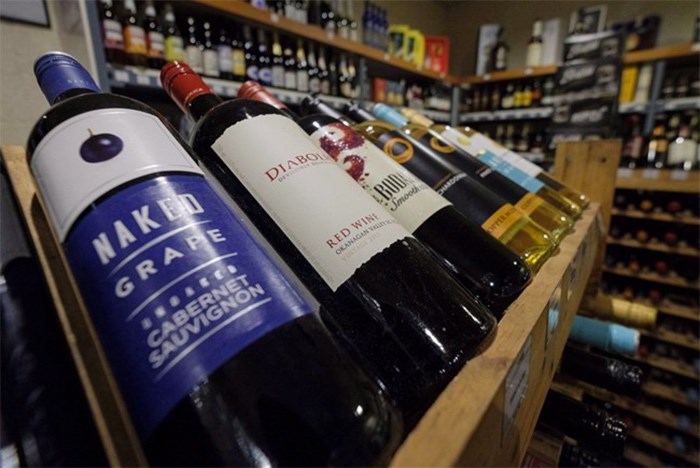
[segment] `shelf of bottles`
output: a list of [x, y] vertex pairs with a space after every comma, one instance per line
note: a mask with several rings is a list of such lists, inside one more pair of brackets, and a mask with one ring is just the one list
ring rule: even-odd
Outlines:
[[[166, 60], [185, 60], [204, 76], [206, 81], [218, 95], [229, 98], [235, 97], [241, 83], [251, 78], [268, 87], [277, 98], [288, 104], [297, 105], [307, 94], [320, 94], [325, 101], [338, 107], [353, 100], [372, 98], [376, 101], [416, 108], [435, 121], [447, 122], [451, 119], [448, 111], [425, 108], [434, 102], [449, 105], [450, 89], [436, 84], [386, 80], [378, 78], [362, 80], [360, 73], [362, 52], [379, 46], [380, 39], [372, 39], [373, 47], [357, 43], [357, 26], [343, 10], [342, 20], [332, 21], [335, 38], [327, 41], [333, 14], [328, 2], [271, 2], [271, 11], [259, 9], [243, 2], [178, 2], [174, 3], [126, 2], [118, 9], [107, 0], [100, 3], [100, 17], [103, 39], [99, 47], [104, 46], [108, 84], [113, 89], [139, 87], [161, 92], [159, 72]], [[130, 28], [143, 28], [144, 45], [134, 48], [132, 34], [126, 32]], [[312, 14], [308, 9], [311, 4], [322, 9], [313, 14], [323, 18], [324, 29], [308, 23]], [[225, 16], [217, 15], [217, 10], [201, 9], [202, 5], [218, 7]], [[381, 93], [371, 88], [381, 84], [388, 92]], [[342, 1], [332, 3], [337, 7], [353, 8]], [[362, 81], [368, 86], [363, 97], [361, 89]], [[238, 20], [254, 22], [254, 27], [247, 23], [239, 25]], [[322, 30], [321, 41], [315, 29]], [[269, 20], [260, 22], [261, 15]]]

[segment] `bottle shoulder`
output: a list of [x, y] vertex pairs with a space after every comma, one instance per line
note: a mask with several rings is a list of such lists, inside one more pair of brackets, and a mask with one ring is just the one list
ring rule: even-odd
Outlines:
[[37, 146], [49, 132], [65, 121], [74, 117], [94, 110], [115, 108], [135, 110], [157, 116], [166, 126], [170, 126], [165, 118], [149, 106], [128, 97], [105, 93], [88, 93], [69, 98], [53, 106], [40, 117], [30, 133], [27, 144], [27, 156], [29, 160]]

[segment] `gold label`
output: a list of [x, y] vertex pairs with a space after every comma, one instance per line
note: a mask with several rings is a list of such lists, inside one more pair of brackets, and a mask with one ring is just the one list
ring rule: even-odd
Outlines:
[[522, 218], [522, 214], [511, 204], [504, 204], [485, 221], [481, 226], [495, 238], [500, 238], [509, 228]]

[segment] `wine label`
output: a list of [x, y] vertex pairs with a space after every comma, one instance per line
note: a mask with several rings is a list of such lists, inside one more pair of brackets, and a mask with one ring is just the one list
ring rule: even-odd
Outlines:
[[165, 58], [164, 43], [164, 37], [161, 33], [153, 31], [149, 31], [147, 34], [148, 44], [148, 53], [149, 57], [160, 58]]
[[[179, 144], [156, 116], [140, 111], [116, 108], [90, 111], [67, 120], [53, 129], [38, 145], [31, 160], [31, 168], [39, 191], [44, 194], [47, 213], [61, 241], [63, 241], [71, 225], [95, 200], [133, 179], [160, 172], [184, 172], [202, 174], [190, 155], [182, 150]], [[148, 135], [148, 138], [135, 138], [130, 135]], [[114, 131], [117, 122], [119, 132]]]
[[332, 123], [322, 127], [310, 136], [313, 142], [325, 151], [357, 182], [379, 203], [397, 219], [409, 232], [413, 232], [435, 213], [451, 203], [417, 178], [401, 165], [393, 161], [379, 149], [353, 130], [342, 123]]
[[204, 74], [209, 76], [218, 77], [219, 75], [219, 71], [218, 56], [217, 51], [207, 49], [203, 51], [203, 64]]
[[165, 57], [167, 61], [185, 61], [185, 55], [183, 47], [183, 41], [181, 37], [177, 36], [170, 36], [164, 39]]
[[258, 81], [259, 79], [259, 69], [257, 65], [252, 64], [248, 66], [247, 67], [245, 71], [246, 77], [250, 80]]
[[188, 45], [185, 50], [186, 58], [187, 62], [191, 69], [197, 73], [204, 73], [203, 64], [203, 57], [202, 50], [198, 46], [192, 45]]
[[145, 30], [141, 27], [129, 25], [124, 28], [124, 32], [125, 50], [129, 53], [146, 55], [147, 51], [146, 37]]
[[232, 49], [230, 46], [221, 44], [217, 47], [218, 63], [218, 67], [220, 72], [225, 73], [231, 73], [233, 69]]
[[281, 88], [285, 86], [285, 74], [284, 67], [280, 65], [275, 65], [271, 67], [272, 73], [272, 86], [275, 87]]
[[230, 127], [213, 143], [212, 148], [233, 172], [311, 264], [332, 290], [337, 290], [357, 269], [374, 256], [397, 241], [411, 236], [407, 231], [352, 180], [344, 172], [329, 155], [315, 146], [304, 132], [289, 118], [277, 115], [264, 115], [241, 121]]
[[271, 85], [272, 81], [272, 71], [271, 67], [265, 66], [267, 67], [260, 67], [258, 70], [258, 80], [264, 85]]
[[544, 203], [543, 199], [535, 194], [529, 192], [523, 196], [515, 205], [517, 209], [529, 216], [531, 214], [540, 206]]
[[241, 77], [246, 75], [246, 70], [245, 55], [243, 50], [239, 49], [233, 49], [232, 52], [232, 69], [234, 76]]
[[443, 157], [436, 154], [434, 149], [420, 141], [410, 137], [399, 130], [384, 132], [377, 140], [377, 145], [386, 154], [453, 204], [465, 217], [478, 224], [482, 225], [497, 211], [506, 204], [504, 200], [486, 188], [477, 180], [460, 171], [454, 166], [445, 161]]
[[[282, 324], [315, 310], [244, 226], [238, 215], [213, 191], [189, 155], [155, 116], [130, 109], [102, 109], [72, 118], [52, 130], [38, 146], [31, 163], [40, 192], [64, 246], [66, 256], [140, 437], [147, 437], [178, 402], [186, 396], [194, 386], [251, 343]], [[66, 235], [61, 224], [56, 224], [56, 200], [69, 207], [61, 211], [81, 213]], [[100, 133], [90, 137], [85, 128], [86, 124]], [[142, 177], [156, 172], [170, 175]]]
[[294, 90], [297, 89], [296, 78], [296, 72], [285, 71], [284, 80], [284, 86], [285, 88]]
[[485, 221], [482, 223], [482, 227], [494, 237], [498, 239], [502, 237], [515, 223], [522, 219], [522, 214], [513, 206], [509, 204], [504, 204]]
[[124, 50], [124, 38], [121, 24], [117, 21], [110, 19], [104, 19], [102, 23], [103, 24], [104, 42], [104, 47], [110, 49], [115, 49]]
[[297, 91], [304, 92], [309, 92], [309, 83], [308, 74], [304, 71], [298, 71], [296, 75], [296, 79]]

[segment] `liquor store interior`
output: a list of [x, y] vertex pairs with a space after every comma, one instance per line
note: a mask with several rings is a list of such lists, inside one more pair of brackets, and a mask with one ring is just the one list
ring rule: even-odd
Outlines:
[[700, 6], [694, 0], [4, 0], [0, 1], [0, 449], [2, 466], [292, 466], [697, 467], [700, 457]]

